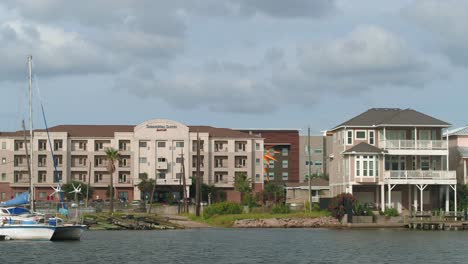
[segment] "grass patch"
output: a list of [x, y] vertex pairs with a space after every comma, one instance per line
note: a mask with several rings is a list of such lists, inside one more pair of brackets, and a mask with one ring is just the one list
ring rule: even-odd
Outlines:
[[258, 213], [235, 214], [227, 215], [215, 215], [209, 218], [197, 217], [195, 215], [191, 214], [186, 215], [190, 220], [199, 222], [214, 226], [221, 227], [232, 227], [232, 226], [236, 220], [249, 219], [260, 219], [283, 218], [315, 218], [322, 217], [330, 215], [328, 211], [313, 211], [309, 213], [297, 212], [285, 214]]

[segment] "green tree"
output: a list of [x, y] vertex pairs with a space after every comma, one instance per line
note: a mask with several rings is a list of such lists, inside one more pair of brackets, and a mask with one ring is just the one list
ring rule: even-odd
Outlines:
[[241, 197], [241, 201], [243, 201], [244, 195], [245, 194], [247, 193], [250, 194], [252, 190], [251, 188], [251, 184], [252, 185], [250, 180], [245, 172], [236, 172], [234, 180], [234, 189], [239, 192]]
[[143, 193], [150, 194], [152, 191], [154, 184], [155, 180], [153, 179], [142, 179], [138, 185], [137, 186], [139, 190]]
[[263, 201], [264, 203], [267, 201], [272, 201], [276, 204], [283, 201], [285, 197], [284, 196], [284, 186], [274, 182], [269, 182], [264, 185], [264, 189], [262, 192]]
[[62, 189], [64, 193], [64, 194], [68, 201], [74, 200], [75, 194], [72, 192], [74, 191], [73, 186], [77, 187], [80, 185], [81, 190], [78, 194], [78, 200], [86, 198], [88, 187], [89, 189], [88, 197], [92, 197], [93, 193], [93, 188], [82, 182], [76, 181], [72, 181], [71, 183], [67, 183], [63, 185], [62, 184]]
[[110, 175], [110, 206], [109, 213], [113, 215], [114, 203], [114, 196], [113, 175], [116, 170], [115, 163], [120, 159], [120, 155], [118, 151], [118, 150], [115, 149], [111, 147], [112, 148], [107, 148], [105, 151], [105, 155], [108, 162], [107, 167], [107, 169]]

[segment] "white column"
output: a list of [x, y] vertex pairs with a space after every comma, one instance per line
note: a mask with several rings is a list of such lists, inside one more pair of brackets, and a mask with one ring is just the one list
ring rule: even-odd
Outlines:
[[455, 183], [454, 188], [454, 209], [456, 215], [457, 212], [457, 186]]
[[411, 196], [411, 185], [408, 185], [408, 209], [407, 207], [408, 211], [412, 212], [410, 211], [412, 211]]
[[467, 177], [467, 173], [466, 164], [467, 166], [466, 161], [466, 159], [464, 159], [463, 162], [463, 176], [464, 174], [463, 181], [466, 185], [467, 183], [466, 179]]
[[351, 183], [349, 186], [349, 193], [352, 194], [353, 194], [353, 186]]
[[420, 191], [420, 211], [423, 212], [423, 190], [425, 189], [421, 188]]
[[417, 212], [418, 206], [417, 188], [418, 187], [414, 186], [413, 191], [413, 197], [414, 203], [413, 201], [414, 207], [414, 211]]
[[415, 126], [415, 136], [414, 141], [415, 145], [415, 149], [417, 149], [417, 140], [418, 136], [417, 133], [417, 129]]
[[446, 194], [445, 207], [445, 211], [448, 212], [449, 212], [449, 185], [447, 185], [445, 189], [446, 189]]
[[391, 191], [392, 189], [390, 184], [388, 184], [388, 208], [391, 208]]
[[381, 211], [385, 211], [385, 185], [383, 184], [381, 184], [380, 196], [381, 196], [380, 202], [381, 204]]

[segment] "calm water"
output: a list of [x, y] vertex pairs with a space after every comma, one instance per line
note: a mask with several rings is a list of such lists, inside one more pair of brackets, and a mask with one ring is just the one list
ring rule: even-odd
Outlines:
[[289, 229], [288, 229], [196, 229], [192, 230], [164, 231], [86, 231], [81, 242], [17, 241], [0, 242], [0, 263], [160, 263], [206, 263], [210, 264], [217, 263], [393, 263], [468, 263], [468, 232], [457, 231], [362, 230]]

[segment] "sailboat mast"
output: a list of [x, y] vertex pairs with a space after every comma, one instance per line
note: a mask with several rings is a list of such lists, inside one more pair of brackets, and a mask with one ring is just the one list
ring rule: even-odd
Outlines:
[[33, 161], [33, 150], [34, 152], [33, 143], [33, 121], [32, 114], [33, 116], [32, 103], [32, 55], [28, 55], [28, 66], [29, 88], [29, 117], [30, 139], [30, 146], [31, 148], [30, 155], [30, 206], [31, 210], [35, 210], [34, 206], [35, 190], [34, 192], [33, 181], [34, 170]]

